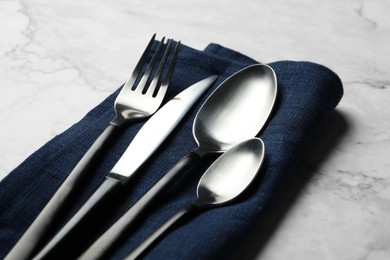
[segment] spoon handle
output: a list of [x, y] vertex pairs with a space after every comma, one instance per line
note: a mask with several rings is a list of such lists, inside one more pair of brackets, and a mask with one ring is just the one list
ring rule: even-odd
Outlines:
[[148, 250], [157, 242], [161, 239], [174, 227], [187, 217], [198, 210], [198, 206], [195, 204], [189, 204], [189, 205], [177, 213], [169, 219], [161, 226], [156, 230], [148, 237], [137, 247], [124, 259], [129, 260], [137, 259], [144, 254]]
[[106, 255], [111, 247], [121, 238], [125, 235], [129, 235], [134, 227], [135, 228], [140, 216], [144, 215], [148, 208], [165, 193], [174, 182], [177, 179], [187, 170], [192, 167], [200, 161], [200, 155], [194, 152], [191, 152], [183, 158], [177, 163], [148, 191], [118, 220], [84, 252], [79, 259], [100, 259]]

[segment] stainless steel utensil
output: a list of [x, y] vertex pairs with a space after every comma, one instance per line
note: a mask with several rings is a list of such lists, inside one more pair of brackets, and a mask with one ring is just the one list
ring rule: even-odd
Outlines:
[[139, 131], [114, 167], [107, 176], [105, 180], [95, 192], [79, 210], [33, 259], [48, 259], [52, 258], [51, 256], [66, 238], [72, 234], [84, 220], [93, 213], [95, 208], [109, 199], [113, 194], [121, 189], [131, 178], [136, 172], [161, 144], [177, 125], [194, 104], [205, 91], [210, 88], [218, 76], [211, 76], [202, 80], [183, 91], [167, 103], [148, 120]]
[[229, 150], [216, 160], [203, 175], [200, 180], [197, 187], [197, 200], [193, 203], [184, 208], [173, 216], [147, 238], [132, 252], [127, 256], [126, 260], [134, 259], [138, 258], [146, 252], [154, 244], [171, 230], [176, 225], [185, 218], [204, 209], [208, 209], [226, 204], [234, 199], [242, 193], [249, 185], [257, 174], [263, 161], [264, 155], [264, 143], [258, 138], [254, 138], [240, 143]]
[[194, 121], [193, 128], [193, 135], [198, 144], [198, 148], [186, 156], [180, 161], [162, 178], [116, 222], [84, 252], [81, 258], [86, 259], [97, 259], [105, 255], [116, 241], [124, 235], [129, 235], [129, 229], [134, 227], [138, 219], [171, 185], [186, 170], [200, 162], [203, 157], [209, 154], [222, 153], [238, 143], [249, 138], [253, 137], [259, 132], [266, 122], [271, 112], [276, 98], [277, 88], [276, 76], [272, 68], [266, 65], [256, 64], [243, 69], [234, 74], [227, 79], [213, 92], [200, 109]]
[[[153, 35], [131, 76], [123, 87], [115, 102], [114, 108], [116, 113], [116, 116], [96, 140], [74, 168], [65, 181], [14, 247], [5, 258], [12, 260], [30, 259], [44, 241], [47, 235], [52, 229], [53, 223], [59, 216], [66, 202], [69, 201], [70, 196], [75, 188], [82, 180], [89, 168], [98, 157], [106, 148], [114, 136], [118, 133], [118, 129], [126, 123], [150, 116], [158, 109], [162, 102], [168, 87], [173, 71], [180, 43], [176, 44], [168, 69], [164, 79], [162, 77], [162, 72], [171, 49], [172, 40], [168, 40], [163, 56], [158, 66], [156, 73], [152, 73], [154, 67], [163, 48], [165, 36], [163, 37], [147, 67], [143, 77], [141, 71], [147, 64], [148, 57], [156, 35]], [[141, 77], [139, 84], [135, 85], [137, 78]], [[153, 76], [153, 79], [147, 88], [147, 84]], [[159, 80], [163, 83], [157, 88]]]

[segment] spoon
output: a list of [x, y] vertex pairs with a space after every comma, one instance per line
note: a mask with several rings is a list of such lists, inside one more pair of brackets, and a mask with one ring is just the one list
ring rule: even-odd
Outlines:
[[183, 158], [177, 163], [116, 222], [81, 255], [81, 259], [97, 259], [106, 254], [113, 244], [133, 227], [138, 219], [172, 184], [176, 180], [187, 170], [200, 162], [206, 155], [222, 153], [241, 141], [254, 137], [265, 124], [271, 112], [276, 98], [277, 88], [276, 75], [271, 67], [261, 64], [255, 64], [242, 69], [229, 77], [209, 96], [196, 115], [193, 125], [193, 135], [198, 147]]
[[230, 202], [243, 192], [252, 181], [260, 169], [264, 156], [264, 143], [258, 138], [254, 138], [240, 143], [229, 150], [216, 160], [203, 175], [200, 180], [197, 187], [197, 200], [193, 203], [184, 208], [173, 216], [147, 238], [132, 252], [127, 256], [126, 260], [135, 259], [144, 254], [148, 249], [170, 231], [174, 227], [191, 214], [197, 213], [201, 210], [207, 208], [207, 209], [223, 205]]

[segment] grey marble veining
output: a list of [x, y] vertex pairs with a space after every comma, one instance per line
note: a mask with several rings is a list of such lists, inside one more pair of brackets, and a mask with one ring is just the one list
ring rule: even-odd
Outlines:
[[297, 172], [297, 180], [286, 194], [286, 205], [282, 205], [279, 219], [267, 236], [259, 229], [259, 237], [265, 237], [263, 242], [254, 245], [251, 254], [259, 259], [360, 259], [375, 260], [390, 259], [390, 146], [390, 61], [389, 56], [390, 36], [390, 2], [383, 0], [333, 0], [316, 2], [305, 0], [281, 1], [231, 1], [204, 0], [191, 2], [173, 1], [120, 1], [86, 0], [82, 1], [0, 0], [0, 145], [0, 179], [5, 176], [28, 156], [46, 142], [72, 125], [124, 82], [138, 59], [147, 41], [154, 32], [181, 40], [185, 44], [201, 49], [213, 42], [232, 48], [263, 62], [282, 60], [306, 60], [322, 64], [334, 70], [343, 80], [345, 94], [335, 114], [325, 126], [315, 147]]

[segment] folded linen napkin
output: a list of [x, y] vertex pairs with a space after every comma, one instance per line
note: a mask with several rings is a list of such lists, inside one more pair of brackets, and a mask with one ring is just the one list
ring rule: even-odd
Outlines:
[[[266, 211], [283, 187], [285, 182], [299, 163], [303, 152], [309, 147], [320, 127], [339, 102], [343, 93], [342, 84], [338, 76], [326, 67], [308, 62], [280, 61], [269, 64], [276, 72], [278, 83], [278, 95], [275, 109], [267, 125], [258, 136], [264, 141], [266, 149], [265, 160], [260, 177], [238, 202], [218, 208], [206, 211], [173, 230], [144, 257], [152, 259], [225, 259], [242, 246], [244, 236], [263, 218]], [[80, 121], [61, 134], [55, 137], [29, 157], [0, 183], [0, 258], [4, 258], [48, 201], [95, 139], [114, 116], [113, 104], [118, 90], [90, 112]], [[122, 194], [96, 216], [75, 241], [70, 241], [61, 254], [61, 258], [68, 259], [76, 257], [106, 229], [133, 203], [140, 197], [180, 159], [196, 147], [192, 134], [192, 125], [194, 117], [207, 95], [197, 105], [145, 166]], [[199, 51], [183, 45], [181, 49], [166, 100], [171, 98], [185, 88], [201, 79], [216, 73], [220, 76], [213, 89], [234, 72], [258, 62], [239, 53], [216, 44], [210, 44], [205, 50]], [[208, 165], [201, 165], [187, 172], [169, 191], [140, 223], [139, 228], [130, 235], [117, 243], [110, 256], [114, 259], [122, 259], [154, 230], [184, 206], [196, 199], [196, 184]], [[80, 188], [68, 210], [63, 216], [63, 221], [57, 224], [58, 229], [95, 190], [115, 164], [144, 122], [129, 125], [113, 143]]]

